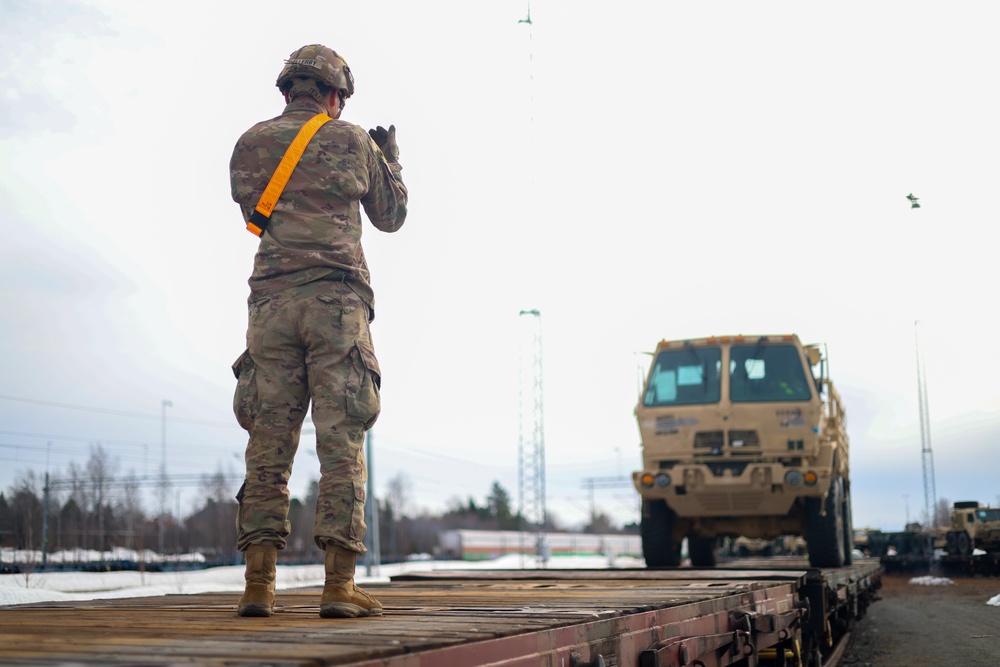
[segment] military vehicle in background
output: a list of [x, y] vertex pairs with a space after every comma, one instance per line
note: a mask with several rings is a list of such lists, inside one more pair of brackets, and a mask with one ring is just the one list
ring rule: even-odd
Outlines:
[[775, 554], [775, 540], [768, 540], [760, 538], [749, 538], [742, 536], [738, 536], [732, 543], [730, 550], [737, 558], [758, 557], [769, 557]]
[[951, 514], [951, 525], [945, 533], [945, 549], [949, 555], [962, 556], [971, 556], [974, 549], [980, 549], [987, 552], [1000, 550], [1000, 509], [985, 507], [981, 507], [977, 501], [954, 502]]
[[643, 469], [633, 473], [633, 482], [642, 500], [640, 534], [647, 567], [679, 566], [681, 541], [686, 537], [692, 566], [714, 567], [719, 539], [728, 536], [772, 540], [781, 535], [802, 535], [806, 539], [810, 564], [815, 567], [838, 567], [851, 563], [853, 543], [850, 491], [849, 448], [844, 409], [839, 395], [827, 375], [827, 362], [817, 345], [804, 346], [796, 335], [743, 336], [739, 335], [659, 342], [635, 412], [641, 434]]
[[802, 556], [807, 553], [804, 539], [798, 536], [783, 535], [774, 539], [750, 538], [739, 536], [732, 540], [723, 540], [724, 547], [722, 551], [736, 558], [783, 556]]

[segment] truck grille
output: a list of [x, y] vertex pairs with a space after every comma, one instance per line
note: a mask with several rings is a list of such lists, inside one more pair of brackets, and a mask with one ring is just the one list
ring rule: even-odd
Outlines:
[[699, 432], [695, 433], [694, 448], [704, 448], [721, 449], [724, 444], [724, 435], [722, 430], [717, 431]]
[[697, 498], [705, 511], [714, 513], [734, 511], [746, 512], [758, 509], [764, 500], [764, 495], [760, 493], [743, 493], [739, 494], [719, 493], [699, 494]]
[[738, 449], [741, 448], [760, 448], [760, 442], [759, 434], [753, 430], [730, 430], [728, 433], [728, 439], [730, 447]]
[[761, 446], [760, 438], [758, 432], [753, 430], [733, 430], [726, 432], [720, 431], [703, 431], [695, 433], [693, 447], [697, 450], [709, 450], [709, 452], [698, 451], [699, 456], [709, 454], [716, 456], [722, 455], [727, 443], [729, 452], [734, 455], [743, 454], [758, 454]]

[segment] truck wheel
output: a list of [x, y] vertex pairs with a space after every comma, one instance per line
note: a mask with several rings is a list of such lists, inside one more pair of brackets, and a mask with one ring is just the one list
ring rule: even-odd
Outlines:
[[952, 531], [947, 533], [946, 538], [946, 550], [949, 555], [958, 555], [957, 537], [958, 533]]
[[704, 568], [716, 567], [716, 554], [715, 550], [716, 542], [715, 538], [707, 538], [688, 535], [688, 548], [692, 566]]
[[971, 545], [971, 541], [968, 534], [965, 532], [959, 532], [956, 539], [958, 554], [961, 556], [968, 556], [972, 553]]
[[640, 532], [644, 558], [648, 568], [663, 567], [677, 567], [680, 563], [680, 541], [673, 541], [674, 513], [666, 505], [665, 501], [661, 500], [643, 501], [644, 507], [640, 523]]
[[810, 498], [806, 499], [806, 538], [808, 547], [810, 566], [815, 567], [837, 568], [844, 565], [845, 553], [843, 502], [843, 482], [840, 477], [831, 481], [830, 489], [825, 500], [825, 515], [820, 515], [820, 498]]
[[845, 484], [844, 488], [843, 511], [842, 509], [843, 520], [844, 546], [844, 565], [851, 565], [853, 561], [853, 550], [854, 546], [852, 513], [851, 500], [849, 488]]

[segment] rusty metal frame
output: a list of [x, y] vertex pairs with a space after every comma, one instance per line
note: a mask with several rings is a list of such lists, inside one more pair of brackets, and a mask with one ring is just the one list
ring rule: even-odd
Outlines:
[[565, 665], [569, 667], [600, 667], [607, 664], [636, 665], [643, 667], [678, 667], [691, 666], [720, 667], [745, 659], [750, 667], [756, 667], [758, 649], [775, 646], [793, 636], [806, 611], [798, 601], [797, 587], [789, 582], [754, 586], [721, 598], [546, 629], [478, 642], [467, 643], [356, 663], [356, 667], [438, 667], [442, 665], [479, 665], [485, 667], [536, 667], [540, 665]]

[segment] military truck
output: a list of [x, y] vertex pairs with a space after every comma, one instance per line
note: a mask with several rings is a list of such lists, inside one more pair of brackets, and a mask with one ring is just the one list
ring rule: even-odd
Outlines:
[[951, 515], [951, 524], [945, 535], [946, 549], [949, 555], [962, 556], [971, 556], [974, 549], [980, 549], [987, 552], [1000, 550], [1000, 509], [979, 506], [978, 501], [962, 501], [954, 503]]
[[633, 473], [633, 482], [642, 500], [640, 534], [647, 567], [679, 566], [682, 540], [687, 537], [690, 560], [695, 567], [715, 566], [720, 537], [773, 539], [781, 535], [804, 535], [812, 567], [839, 567], [850, 563], [853, 544], [850, 491], [849, 450], [845, 413], [839, 394], [827, 376], [828, 364], [819, 345], [803, 345], [796, 334], [749, 336], [739, 335], [659, 342], [635, 411], [641, 436], [643, 469]]

